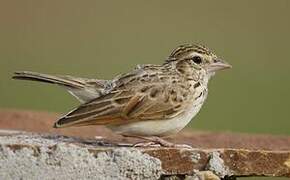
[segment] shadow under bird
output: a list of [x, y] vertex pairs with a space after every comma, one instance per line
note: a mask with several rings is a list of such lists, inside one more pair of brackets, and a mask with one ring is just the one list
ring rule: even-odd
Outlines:
[[96, 125], [104, 125], [111, 129], [115, 132], [125, 136], [139, 137], [150, 141], [146, 143], [138, 143], [134, 146], [143, 146], [155, 144], [172, 147], [180, 146], [169, 142], [161, 138], [167, 136], [177, 133], [185, 127], [198, 112], [202, 106], [208, 94], [208, 81], [217, 71], [232, 67], [228, 63], [219, 58], [210, 50], [204, 46], [193, 44], [187, 44], [176, 47], [162, 65], [155, 65], [149, 64], [143, 65], [139, 65], [129, 73], [125, 73], [117, 76], [111, 80], [105, 80], [81, 78], [72, 76], [50, 75], [25, 71], [15, 72], [13, 79], [30, 80], [56, 84], [64, 88], [80, 101], [82, 104], [59, 119], [53, 127], [57, 128]]

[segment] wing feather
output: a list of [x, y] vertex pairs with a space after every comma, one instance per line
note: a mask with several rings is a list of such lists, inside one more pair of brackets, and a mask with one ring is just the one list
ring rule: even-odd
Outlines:
[[[143, 81], [141, 85], [138, 81], [132, 81], [126, 80], [126, 84], [118, 87], [117, 90], [113, 90], [107, 94], [95, 99], [80, 106], [63, 117], [56, 122], [55, 127], [81, 126], [94, 125], [104, 125], [123, 124], [140, 120], [159, 120], [168, 118], [172, 118], [183, 112], [185, 103], [182, 102], [186, 99], [182, 99], [176, 88], [165, 82], [155, 82], [151, 80]], [[134, 76], [127, 76], [131, 78], [136, 78]]]

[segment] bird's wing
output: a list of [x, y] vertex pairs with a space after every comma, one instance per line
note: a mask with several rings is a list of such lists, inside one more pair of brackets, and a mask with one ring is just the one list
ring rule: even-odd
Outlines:
[[120, 78], [115, 88], [110, 92], [91, 101], [80, 106], [66, 115], [56, 122], [55, 127], [81, 126], [94, 125], [105, 125], [124, 124], [135, 121], [146, 120], [158, 120], [172, 118], [183, 112], [184, 108], [184, 94], [188, 91], [180, 86], [173, 88], [168, 81], [158, 81], [159, 76], [150, 75], [146, 75], [139, 79], [134, 75], [130, 75], [126, 74], [124, 78]]

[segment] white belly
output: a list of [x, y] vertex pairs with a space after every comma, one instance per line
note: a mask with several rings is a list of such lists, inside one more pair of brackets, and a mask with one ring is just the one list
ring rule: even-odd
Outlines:
[[167, 136], [178, 132], [184, 128], [199, 111], [203, 103], [198, 103], [198, 105], [195, 104], [190, 107], [187, 111], [174, 118], [165, 120], [160, 120], [136, 122], [118, 126], [110, 127], [113, 131], [120, 134], [129, 135], [150, 136]]

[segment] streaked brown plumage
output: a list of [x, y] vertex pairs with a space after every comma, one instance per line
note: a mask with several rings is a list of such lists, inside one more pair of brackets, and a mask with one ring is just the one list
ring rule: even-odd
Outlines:
[[218, 58], [214, 53], [204, 46], [187, 44], [180, 46], [174, 50], [162, 65], [139, 65], [133, 71], [118, 76], [112, 80], [94, 80], [82, 78], [77, 78], [69, 76], [53, 76], [30, 72], [16, 72], [14, 78], [17, 79], [26, 79], [54, 83], [63, 86], [83, 103], [78, 107], [61, 118], [55, 124], [56, 128], [75, 126], [104, 125], [124, 135], [151, 136], [166, 136], [180, 131], [200, 109], [207, 96], [207, 88], [208, 80], [213, 76], [216, 71], [230, 67], [231, 66]]

